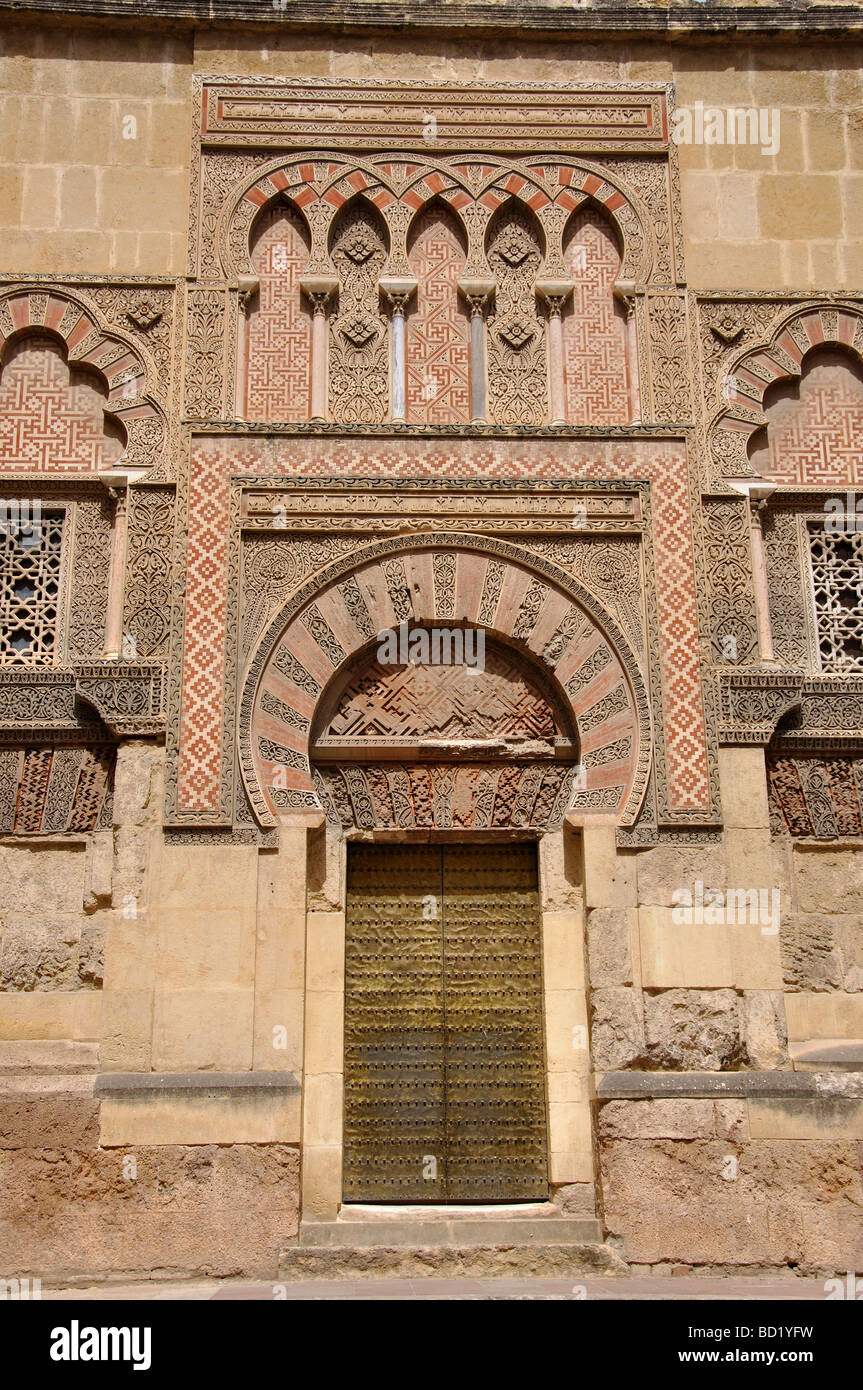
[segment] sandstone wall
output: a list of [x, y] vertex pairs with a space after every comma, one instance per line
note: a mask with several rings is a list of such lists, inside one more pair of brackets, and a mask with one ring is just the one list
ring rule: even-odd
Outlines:
[[[680, 145], [680, 167], [689, 282], [701, 289], [857, 289], [863, 269], [863, 127], [858, 110], [863, 94], [863, 54], [859, 42], [779, 41], [734, 45], [646, 40], [559, 43], [435, 37], [345, 38], [273, 32], [239, 35], [213, 29], [194, 36], [112, 31], [105, 23], [98, 29], [28, 31], [17, 25], [5, 27], [0, 83], [3, 99], [0, 154], [4, 163], [0, 217], [4, 235], [3, 269], [22, 272], [184, 274], [193, 72], [230, 75], [567, 82], [674, 81], [681, 106], [755, 107], [780, 111], [779, 152], [764, 156], [759, 146]], [[134, 138], [124, 138], [130, 116], [136, 124]]]
[[99, 29], [32, 29], [17, 25], [6, 28], [0, 41], [0, 90], [3, 94], [0, 129], [0, 221], [3, 231], [2, 270], [57, 275], [83, 273], [167, 275], [185, 272], [191, 108], [190, 94], [191, 44], [187, 39]]

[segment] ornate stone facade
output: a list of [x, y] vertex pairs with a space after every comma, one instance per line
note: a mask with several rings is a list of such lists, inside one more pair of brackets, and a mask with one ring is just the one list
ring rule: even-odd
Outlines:
[[[837, 1038], [863, 1067], [858, 901], [863, 849], [863, 656], [859, 617], [863, 564], [852, 493], [860, 481], [863, 293], [788, 288], [718, 290], [687, 274], [672, 82], [516, 81], [248, 75], [237, 55], [188, 79], [185, 275], [8, 273], [0, 279], [0, 859], [11, 888], [0, 890], [0, 1036], [99, 1046], [100, 1153], [235, 1145], [264, 1179], [291, 1186], [291, 1215], [263, 1223], [261, 1268], [308, 1223], [335, 1221], [340, 1201], [346, 871], [355, 843], [536, 846], [543, 949], [549, 1193], [620, 1238], [631, 1260], [662, 1265], [677, 1236], [632, 1226], [614, 1184], [649, 1148], [636, 1107], [662, 1105], [679, 1080], [693, 1106], [710, 1107], [719, 1072], [741, 1113], [709, 1112], [709, 1142], [808, 1144], [811, 1124], [764, 1101], [772, 1072], [795, 1078]], [[673, 911], [697, 881], [721, 892], [779, 892], [782, 922], [764, 934], [752, 920], [681, 926]], [[457, 644], [483, 637], [482, 664], [384, 659], [381, 643], [420, 631]], [[786, 1258], [770, 1248], [761, 1263], [821, 1266], [830, 1243], [818, 1229]], [[707, 1212], [691, 1264], [732, 1264]], [[835, 899], [827, 867], [849, 865], [851, 906]], [[34, 889], [34, 855], [64, 867]], [[837, 1142], [849, 1147], [860, 1117], [842, 1113]]]

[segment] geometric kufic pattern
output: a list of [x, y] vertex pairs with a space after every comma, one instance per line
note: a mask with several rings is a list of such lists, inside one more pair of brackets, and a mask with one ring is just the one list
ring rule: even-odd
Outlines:
[[566, 386], [566, 419], [571, 424], [596, 425], [619, 425], [629, 421], [628, 377], [624, 323], [613, 295], [613, 286], [618, 275], [621, 260], [611, 225], [592, 208], [575, 212], [570, 224], [564, 254], [569, 276], [574, 284], [571, 306], [567, 306], [563, 318], [564, 358]]
[[469, 332], [467, 316], [459, 302], [457, 283], [465, 265], [466, 251], [461, 233], [451, 214], [444, 207], [432, 206], [420, 214], [412, 229], [412, 242], [409, 255], [411, 270], [418, 283], [416, 302], [407, 315], [407, 392], [408, 420], [413, 423], [445, 424], [467, 422], [469, 418]]
[[46, 336], [31, 335], [10, 347], [0, 380], [0, 468], [28, 471], [89, 472], [112, 468], [125, 448], [118, 426], [105, 418], [105, 393], [79, 371], [70, 370], [55, 340]]
[[327, 733], [338, 737], [416, 737], [440, 739], [497, 738], [549, 739], [560, 733], [549, 701], [521, 667], [501, 653], [486, 649], [484, 673], [472, 673], [463, 664], [384, 666], [375, 661], [352, 679], [343, 692]]
[[190, 463], [189, 522], [185, 624], [182, 685], [181, 741], [178, 792], [179, 805], [183, 811], [212, 812], [218, 810], [226, 611], [226, 590], [228, 477], [217, 453], [202, 449], [194, 454]]
[[308, 420], [311, 362], [311, 315], [302, 301], [299, 278], [308, 263], [309, 241], [305, 226], [297, 212], [291, 207], [277, 205], [261, 213], [252, 260], [260, 285], [255, 306], [248, 315], [245, 418], [254, 421], [298, 422]]
[[43, 515], [39, 524], [34, 523], [27, 531], [8, 525], [0, 528], [0, 659], [6, 664], [32, 665], [52, 661], [55, 650], [60, 584], [63, 517]]
[[821, 348], [809, 358], [793, 396], [787, 393], [767, 406], [769, 453], [762, 470], [765, 477], [782, 485], [833, 486], [855, 485], [863, 481], [863, 381], [852, 360], [841, 349]]

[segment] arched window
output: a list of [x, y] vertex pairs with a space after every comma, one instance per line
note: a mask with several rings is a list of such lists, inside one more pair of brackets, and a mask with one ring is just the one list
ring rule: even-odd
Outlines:
[[626, 347], [626, 328], [622, 308], [614, 298], [613, 287], [619, 273], [621, 255], [616, 236], [608, 221], [592, 208], [575, 211], [564, 237], [564, 260], [574, 285], [571, 302], [564, 315], [563, 326], [566, 413], [567, 423], [581, 425], [616, 425], [630, 422], [631, 412]]
[[407, 412], [409, 422], [442, 424], [466, 422], [470, 419], [469, 321], [464, 308], [459, 301], [457, 284], [467, 259], [466, 240], [457, 219], [445, 205], [434, 203], [419, 214], [412, 226], [408, 244], [408, 255], [412, 273], [417, 281], [416, 299], [409, 312], [407, 323]]
[[301, 295], [299, 280], [308, 260], [311, 241], [301, 216], [289, 205], [277, 204], [262, 211], [253, 234], [252, 263], [259, 280], [259, 289], [248, 307], [246, 325], [245, 417], [250, 420], [272, 422], [300, 422], [310, 419], [311, 341], [311, 314]]
[[762, 402], [768, 425], [755, 432], [749, 444], [749, 458], [761, 476], [784, 485], [856, 486], [860, 475], [860, 440], [863, 435], [863, 372], [857, 359], [840, 347], [824, 345], [807, 354], [800, 379], [782, 378], [766, 389]]
[[120, 425], [105, 414], [108, 392], [100, 376], [68, 365], [62, 348], [54, 338], [44, 334], [30, 334], [13, 342], [5, 353], [0, 382], [0, 470], [75, 472], [92, 472], [110, 469], [118, 462], [125, 448], [125, 433]]

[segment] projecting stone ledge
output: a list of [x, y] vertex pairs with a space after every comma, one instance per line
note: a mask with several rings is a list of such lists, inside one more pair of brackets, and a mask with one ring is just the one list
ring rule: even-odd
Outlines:
[[95, 1082], [95, 1095], [102, 1098], [122, 1098], [156, 1094], [166, 1095], [177, 1093], [224, 1092], [236, 1095], [245, 1092], [274, 1091], [299, 1091], [299, 1084], [294, 1074], [286, 1072], [218, 1072], [197, 1071], [180, 1073], [102, 1073]]
[[674, 1098], [683, 1099], [717, 1098], [768, 1099], [786, 1098], [800, 1100], [830, 1096], [853, 1100], [863, 1099], [863, 1072], [801, 1072], [787, 1071], [691, 1072], [687, 1073], [620, 1071], [605, 1073], [598, 1081], [596, 1091], [598, 1100]]

